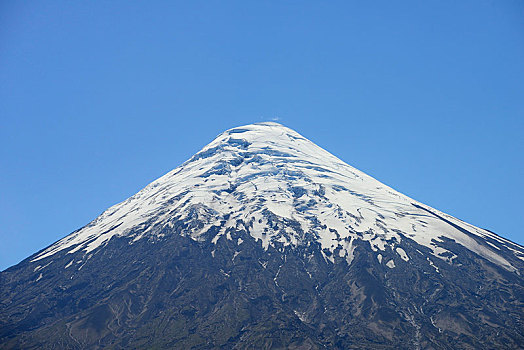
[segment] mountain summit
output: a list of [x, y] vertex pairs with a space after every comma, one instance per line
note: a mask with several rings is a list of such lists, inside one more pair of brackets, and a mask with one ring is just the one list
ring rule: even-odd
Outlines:
[[182, 165], [152, 183], [133, 196], [103, 212], [96, 220], [0, 274], [0, 348], [285, 348], [429, 348], [436, 349], [467, 348], [518, 348], [524, 346], [524, 279], [524, 248], [491, 232], [476, 227], [409, 198], [352, 167], [289, 128], [276, 123], [259, 123], [227, 130]]

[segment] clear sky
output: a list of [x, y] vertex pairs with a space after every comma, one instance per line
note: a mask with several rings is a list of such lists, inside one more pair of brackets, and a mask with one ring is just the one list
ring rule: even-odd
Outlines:
[[413, 198], [480, 227], [487, 228], [518, 243], [524, 244], [524, 215], [521, 203], [524, 193], [524, 1], [446, 1], [121, 1], [5, 1], [0, 2], [0, 271], [88, 223], [108, 207], [123, 200], [190, 157], [223, 130], [240, 125], [274, 119], [295, 130], [348, 163]]

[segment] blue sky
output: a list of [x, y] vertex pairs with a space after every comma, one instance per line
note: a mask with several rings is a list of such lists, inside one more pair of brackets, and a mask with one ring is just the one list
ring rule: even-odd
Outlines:
[[521, 201], [524, 196], [524, 1], [471, 1], [173, 1], [143, 2], [1, 1], [0, 11], [0, 270], [5, 269], [89, 222], [108, 207], [129, 197], [153, 180], [181, 164], [223, 130], [248, 123], [277, 119], [352, 165], [409, 196], [480, 227], [487, 228], [520, 244], [524, 244], [524, 218]]

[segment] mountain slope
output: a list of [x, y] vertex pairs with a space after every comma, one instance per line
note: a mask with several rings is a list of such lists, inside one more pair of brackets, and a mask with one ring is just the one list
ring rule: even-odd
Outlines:
[[275, 123], [261, 123], [228, 130], [179, 167], [155, 181], [126, 201], [109, 208], [91, 223], [1, 274], [0, 339], [4, 348], [76, 347], [81, 348], [177, 347], [212, 348], [363, 348], [432, 348], [439, 349], [491, 347], [520, 348], [524, 343], [523, 324], [524, 294], [523, 273], [524, 248], [493, 233], [468, 224], [403, 195], [350, 166], [288, 128]]

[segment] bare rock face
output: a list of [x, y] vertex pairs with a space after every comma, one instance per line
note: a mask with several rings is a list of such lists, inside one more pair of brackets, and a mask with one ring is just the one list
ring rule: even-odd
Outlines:
[[466, 223], [401, 194], [348, 165], [295, 132], [277, 123], [261, 123], [228, 130], [183, 164], [128, 199], [110, 208], [89, 224], [0, 274], [0, 349], [111, 349], [156, 348], [235, 349], [254, 348], [289, 349], [399, 349], [518, 349], [524, 347], [524, 248], [495, 234]]

